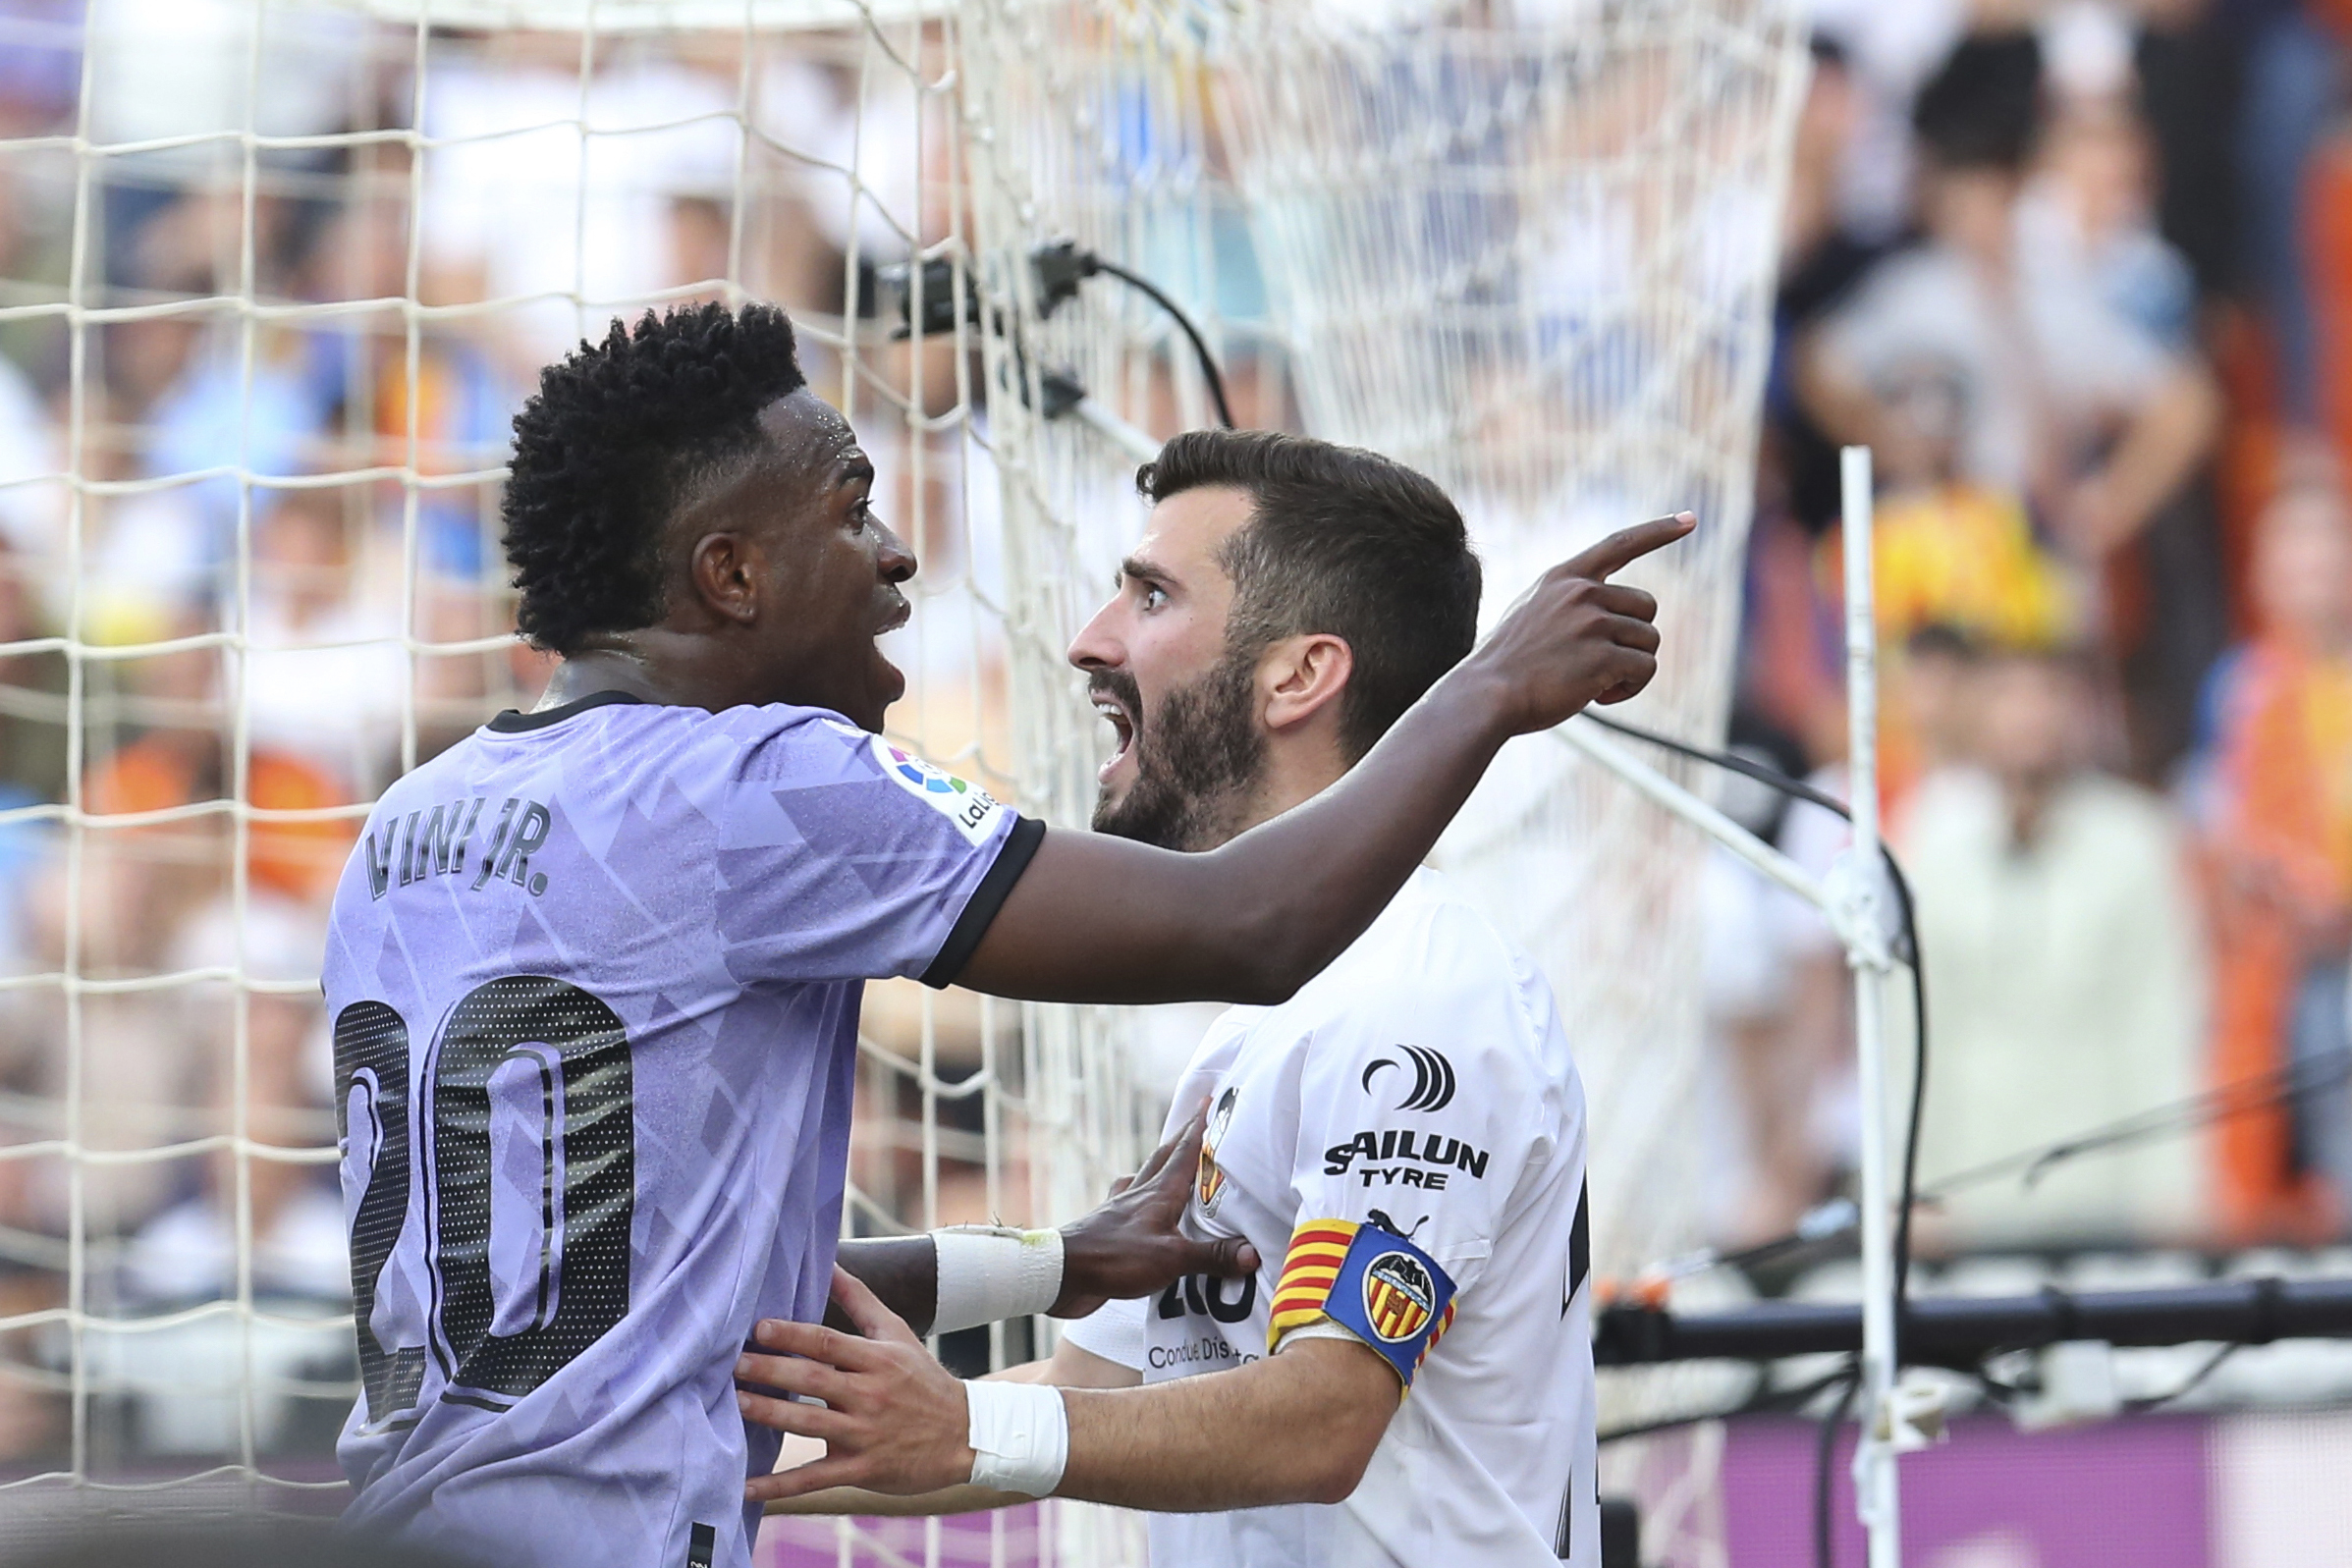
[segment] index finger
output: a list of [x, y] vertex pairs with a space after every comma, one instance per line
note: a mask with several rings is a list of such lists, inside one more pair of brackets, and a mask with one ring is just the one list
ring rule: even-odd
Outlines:
[[1206, 1123], [1208, 1112], [1208, 1101], [1205, 1097], [1178, 1132], [1158, 1146], [1132, 1179], [1134, 1183], [1147, 1186], [1187, 1144], [1195, 1144]]
[[1176, 1137], [1167, 1147], [1168, 1157], [1154, 1177], [1164, 1176], [1180, 1191], [1188, 1190], [1195, 1173], [1208, 1120], [1209, 1105], [1205, 1098]]
[[1687, 511], [1619, 530], [1564, 563], [1565, 569], [1576, 575], [1602, 581], [1634, 561], [1687, 535], [1695, 526], [1695, 515]]

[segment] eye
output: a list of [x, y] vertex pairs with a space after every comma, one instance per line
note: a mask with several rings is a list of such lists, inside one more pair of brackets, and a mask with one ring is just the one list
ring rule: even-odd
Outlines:
[[849, 515], [849, 525], [852, 532], [862, 531], [866, 524], [872, 520], [873, 513], [870, 499], [860, 497], [851, 510]]
[[1168, 602], [1168, 594], [1163, 588], [1155, 584], [1141, 584], [1140, 589], [1141, 608], [1147, 612], [1159, 610]]

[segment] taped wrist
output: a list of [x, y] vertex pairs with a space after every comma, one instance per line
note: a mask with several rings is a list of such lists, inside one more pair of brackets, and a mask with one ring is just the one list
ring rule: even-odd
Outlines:
[[966, 1381], [968, 1416], [967, 1443], [975, 1451], [969, 1479], [973, 1486], [1040, 1497], [1050, 1494], [1060, 1483], [1067, 1464], [1069, 1437], [1067, 1410], [1060, 1390], [1054, 1386], [997, 1381]]
[[1059, 1229], [1026, 1230], [990, 1226], [957, 1226], [931, 1231], [936, 1253], [937, 1288], [931, 1332], [944, 1333], [1048, 1311], [1061, 1296], [1064, 1271], [1064, 1243]]

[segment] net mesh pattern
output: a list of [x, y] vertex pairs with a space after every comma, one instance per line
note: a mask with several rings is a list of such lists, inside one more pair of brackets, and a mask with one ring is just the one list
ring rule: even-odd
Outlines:
[[[93, 0], [85, 25], [17, 16], [4, 40], [54, 68], [56, 118], [0, 136], [0, 337], [30, 375], [0, 370], [0, 871], [11, 884], [0, 948], [0, 1479], [22, 1495], [221, 1481], [285, 1499], [337, 1487], [324, 1448], [356, 1389], [316, 971], [323, 898], [375, 793], [497, 710], [534, 699], [546, 662], [516, 642], [495, 515], [510, 416], [539, 366], [618, 316], [687, 299], [777, 299], [794, 316], [811, 384], [848, 413], [878, 468], [877, 507], [921, 557], [893, 737], [1055, 822], [1083, 822], [1104, 738], [1063, 652], [1140, 525], [1131, 450], [1056, 407], [1048, 378], [1069, 374], [1106, 413], [1159, 435], [1212, 418], [1202, 379], [1164, 313], [1104, 279], [1049, 309], [1027, 256], [1067, 238], [1152, 278], [1197, 316], [1250, 418], [1382, 449], [1436, 475], [1461, 500], [1488, 565], [1490, 619], [1535, 571], [1614, 526], [1688, 506], [1702, 534], [1640, 578], [1668, 604], [1669, 658], [1637, 717], [1693, 737], [1721, 730], [1769, 321], [1773, 236], [1804, 39], [1786, 0], [1572, 0], [1469, 26], [1434, 9], [1366, 30], [1334, 7], [1210, 7], [1174, 0], [776, 0], [318, 7], [266, 0]], [[1554, 744], [1516, 745], [1445, 845], [1443, 860], [1547, 966], [1572, 1019], [1593, 1111], [1596, 1249], [1608, 1273], [1691, 1241], [1697, 1174], [1675, 1132], [1696, 1055], [1689, 836]], [[869, 990], [847, 1227], [863, 1234], [1076, 1214], [1144, 1150], [1161, 1110], [1138, 1017], [886, 985]], [[1108, 1563], [1140, 1555], [1131, 1520], [1072, 1507], [991, 1527], [983, 1553]], [[907, 1560], [983, 1547], [958, 1533], [838, 1538]], [[884, 270], [912, 262], [908, 337]], [[1024, 1329], [997, 1327], [991, 1360], [1038, 1347]]]

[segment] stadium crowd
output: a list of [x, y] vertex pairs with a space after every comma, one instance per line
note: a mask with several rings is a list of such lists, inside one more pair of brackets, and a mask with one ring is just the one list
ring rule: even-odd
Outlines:
[[[1878, 458], [1878, 617], [1886, 662], [1882, 805], [1917, 890], [1933, 1056], [1921, 1170], [1927, 1188], [1972, 1171], [1925, 1220], [1950, 1242], [2319, 1239], [2343, 1234], [2346, 1214], [2345, 963], [2352, 882], [2352, 515], [2345, 505], [2343, 399], [2352, 262], [2331, 198], [2352, 169], [2341, 131], [2344, 7], [2286, 3], [1986, 4], [1823, 5], [1784, 230], [1776, 352], [1750, 554], [1735, 740], [1841, 789], [1844, 719], [1836, 555], [1837, 445], [1867, 441]], [[1837, 1181], [1855, 1122], [1832, 946], [1819, 921], [1718, 870], [1712, 993], [1725, 1082], [1758, 1177], [1726, 1179], [1723, 1222], [1734, 1236], [1776, 1236]], [[1996, 1162], [2166, 1108], [2180, 1112], [2156, 1135], [2022, 1175]], [[1801, 857], [1826, 864], [1839, 838], [1827, 813], [1758, 800], [1754, 814]]]
[[[2344, 73], [2352, 8], [2334, 0], [1821, 0], [1789, 195], [1731, 737], [1787, 773], [1843, 788], [1835, 448], [1877, 449], [1887, 820], [1917, 890], [1935, 1056], [1922, 1163], [1927, 1187], [2157, 1108], [2190, 1105], [2189, 1124], [2044, 1174], [1951, 1185], [1926, 1234], [1947, 1246], [2106, 1239], [2325, 1242], [2352, 1231], [2347, 960], [2352, 944], [2352, 147]], [[236, 1008], [229, 986], [0, 989], [0, 1141], [53, 1140], [70, 1073], [82, 1109], [71, 1135], [97, 1151], [198, 1145], [173, 1159], [82, 1166], [51, 1157], [0, 1160], [0, 1318], [61, 1304], [71, 1219], [90, 1238], [91, 1310], [157, 1311], [238, 1294], [234, 1231], [250, 1226], [255, 1296], [340, 1311], [346, 1292], [342, 1213], [329, 1166], [255, 1159], [241, 1179], [208, 1139], [235, 1129], [292, 1149], [333, 1142], [324, 1020], [312, 995], [324, 904], [362, 803], [401, 769], [409, 715], [422, 755], [537, 689], [539, 661], [502, 642], [494, 469], [523, 387], [584, 325], [571, 298], [686, 297], [716, 277], [838, 324], [858, 256], [903, 253], [902, 220], [934, 237], [910, 173], [951, 139], [819, 46], [603, 53], [583, 92], [574, 39], [438, 36], [422, 129], [468, 141], [429, 153], [420, 183], [400, 140], [275, 153], [249, 218], [235, 147], [208, 142], [105, 159], [79, 232], [73, 155], [54, 140], [0, 150], [0, 307], [55, 303], [81, 245], [119, 313], [75, 341], [55, 314], [0, 315], [0, 809], [67, 801], [125, 822], [89, 832], [75, 855], [52, 821], [0, 818], [0, 975], [116, 979], [237, 966], [277, 988]], [[1720, 1232], [1740, 1241], [1777, 1237], [1846, 1179], [1855, 1123], [1841, 954], [1818, 919], [1724, 860], [1707, 874]], [[250, 12], [226, 0], [91, 0], [128, 43], [90, 63], [105, 143], [170, 139], [239, 95]], [[271, 45], [259, 130], [291, 136], [410, 125], [409, 46], [322, 11]], [[0, 137], [50, 138], [74, 130], [84, 69], [81, 0], [0, 0]], [[982, 531], [957, 532], [959, 454], [917, 454], [886, 420], [862, 429], [935, 582], [993, 570]], [[1822, 811], [1736, 791], [1730, 803], [1801, 860], [1826, 867], [1842, 831]], [[57, 1442], [60, 1404], [38, 1380], [0, 1379], [0, 1463]], [[417, 302], [247, 325], [222, 297]], [[956, 371], [937, 358], [892, 372], [949, 412]], [[738, 101], [761, 132], [735, 214]], [[976, 1053], [978, 1011], [949, 1013], [942, 1053]], [[969, 680], [948, 635], [918, 676]], [[882, 1034], [919, 1027], [884, 993], [869, 1014]], [[242, 671], [208, 638], [240, 624], [252, 640]], [[279, 1375], [315, 1376], [316, 1340], [295, 1342]], [[56, 480], [71, 447], [89, 485], [78, 503]], [[582, 143], [564, 119], [640, 130]], [[274, 815], [242, 823], [202, 804], [227, 797]], [[77, 679], [49, 638], [93, 644]], [[55, 1364], [27, 1332], [5, 1359]], [[811, 384], [842, 379], [813, 339]]]

